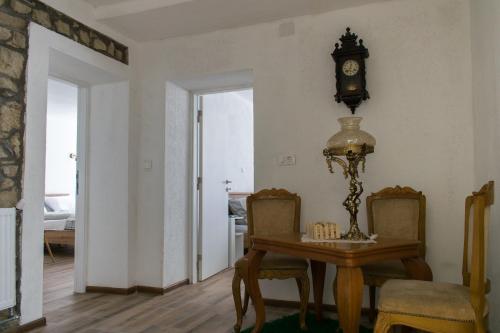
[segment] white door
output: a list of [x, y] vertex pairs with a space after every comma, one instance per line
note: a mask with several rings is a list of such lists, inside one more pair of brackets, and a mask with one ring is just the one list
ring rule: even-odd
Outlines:
[[202, 110], [201, 123], [201, 174], [202, 178], [201, 187], [201, 223], [200, 227], [201, 239], [201, 262], [198, 279], [203, 280], [218, 273], [228, 267], [229, 228], [228, 215], [228, 192], [230, 188], [230, 182], [227, 178], [226, 168], [228, 136], [228, 119], [223, 113], [218, 111], [213, 95], [205, 95], [200, 97], [200, 105]]

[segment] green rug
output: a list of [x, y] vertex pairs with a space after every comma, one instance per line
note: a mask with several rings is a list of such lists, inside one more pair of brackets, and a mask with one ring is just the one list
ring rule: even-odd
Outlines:
[[[300, 330], [299, 319], [299, 313], [294, 315], [288, 316], [265, 324], [262, 333], [305, 333]], [[321, 322], [317, 322], [313, 314], [309, 313], [306, 320], [308, 329], [307, 333], [330, 333], [335, 332], [339, 325], [338, 321], [331, 319], [325, 319]], [[372, 329], [361, 327], [359, 333], [373, 333]], [[253, 326], [241, 332], [242, 333], [251, 333]]]

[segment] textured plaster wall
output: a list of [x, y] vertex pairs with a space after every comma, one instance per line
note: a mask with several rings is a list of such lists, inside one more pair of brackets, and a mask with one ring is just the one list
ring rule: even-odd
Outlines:
[[190, 166], [191, 150], [189, 144], [190, 140], [192, 113], [189, 92], [170, 82], [166, 86], [166, 97], [165, 148], [165, 213], [164, 228], [165, 232], [164, 243], [163, 287], [167, 287], [175, 283], [188, 278], [189, 271], [186, 264], [189, 253], [189, 241], [188, 237], [189, 227], [186, 222], [190, 218], [189, 213], [190, 186], [190, 179], [191, 170]]
[[[367, 159], [367, 172], [363, 176], [366, 192], [376, 191], [386, 186], [408, 185], [424, 192], [428, 200], [427, 231], [428, 260], [438, 280], [458, 282], [461, 278], [462, 227], [464, 198], [473, 189], [474, 179], [471, 79], [470, 30], [469, 0], [417, 1], [401, 0], [286, 20], [295, 23], [295, 34], [284, 37], [279, 36], [280, 22], [144, 44], [141, 49], [142, 114], [140, 145], [141, 159], [151, 159], [161, 166], [151, 172], [141, 172], [139, 176], [138, 251], [143, 273], [141, 277], [149, 281], [162, 281], [161, 274], [155, 270], [163, 261], [152, 249], [161, 246], [164, 222], [162, 168], [165, 148], [164, 123], [175, 119], [165, 119], [165, 93], [161, 88], [165, 82], [204, 75], [252, 68], [254, 75], [255, 164], [256, 190], [266, 187], [284, 187], [301, 195], [303, 199], [302, 223], [328, 218], [347, 226], [348, 218], [342, 204], [347, 192], [347, 183], [339, 172], [333, 176], [328, 173], [322, 152], [327, 139], [340, 128], [335, 119], [349, 114], [347, 107], [334, 103], [334, 65], [330, 56], [333, 46], [348, 25], [362, 37], [371, 54], [368, 60], [368, 87], [372, 98], [359, 109], [359, 115], [365, 118], [362, 125], [378, 139], [377, 151]], [[270, 290], [269, 283], [263, 284], [265, 296], [273, 298], [295, 299], [296, 287], [293, 282], [271, 282], [274, 287]], [[288, 153], [297, 154], [297, 165], [293, 167], [278, 167], [277, 156]], [[363, 203], [360, 215], [361, 227], [366, 230], [366, 213]], [[329, 271], [327, 284], [331, 285], [334, 271], [332, 267]], [[328, 288], [326, 302], [332, 302], [332, 296]], [[175, 140], [189, 144], [189, 137]], [[166, 270], [179, 268], [166, 266]]]
[[[474, 126], [474, 134], [475, 182], [477, 188], [489, 180], [496, 180], [496, 193], [500, 184], [500, 152], [499, 148], [500, 136], [498, 129], [500, 122], [500, 2], [493, 0], [471, 0], [472, 56], [472, 79]], [[500, 206], [497, 200], [492, 210], [492, 216], [490, 228], [488, 275], [492, 282], [492, 290], [489, 298], [490, 304], [490, 323], [492, 332], [500, 331], [500, 266], [496, 255], [500, 250], [499, 244], [496, 240], [500, 237]]]
[[87, 284], [91, 286], [125, 288], [133, 286], [133, 277], [129, 276], [129, 233], [135, 231], [131, 226], [128, 208], [129, 204], [129, 189], [135, 185], [129, 181], [128, 173], [129, 148], [127, 144], [129, 137], [129, 120], [127, 116], [129, 111], [129, 82], [124, 82], [91, 86], [90, 118], [89, 123], [90, 132], [88, 146], [89, 151], [88, 174], [88, 260], [87, 267], [88, 273]]

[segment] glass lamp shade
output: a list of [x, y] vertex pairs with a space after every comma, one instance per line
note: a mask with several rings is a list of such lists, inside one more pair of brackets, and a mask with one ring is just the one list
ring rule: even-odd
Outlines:
[[363, 118], [359, 117], [343, 117], [338, 119], [341, 126], [341, 130], [330, 138], [327, 143], [327, 149], [332, 155], [343, 156], [347, 154], [350, 151], [357, 153], [361, 152], [364, 145], [366, 145], [366, 154], [373, 153], [376, 142], [375, 138], [370, 134], [360, 129], [360, 124]]

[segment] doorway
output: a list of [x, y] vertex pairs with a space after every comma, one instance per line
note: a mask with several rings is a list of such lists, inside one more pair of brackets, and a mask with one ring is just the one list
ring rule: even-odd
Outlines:
[[253, 89], [243, 89], [194, 95], [197, 115], [196, 153], [198, 164], [196, 168], [197, 180], [198, 214], [198, 261], [197, 265], [198, 281], [202, 281], [232, 266], [243, 252], [244, 235], [246, 231], [246, 196], [254, 192], [254, 133], [253, 110]]
[[79, 194], [79, 177], [84, 178], [85, 169], [82, 163], [84, 158], [79, 158], [80, 151], [85, 149], [84, 145], [78, 145], [78, 138], [83, 136], [79, 114], [86, 112], [79, 103], [78, 97], [80, 89], [78, 85], [52, 77], [49, 77], [47, 87], [46, 151], [45, 166], [44, 229], [44, 245], [46, 253], [44, 259], [44, 302], [50, 301], [55, 297], [63, 297], [74, 293], [74, 259], [76, 251], [80, 250], [75, 248], [76, 232], [76, 221], [82, 221], [81, 212], [77, 207], [85, 207], [85, 198]]
[[[130, 112], [129, 79], [130, 75], [128, 67], [54, 32], [31, 22], [26, 82], [26, 115], [25, 119], [24, 170], [22, 209], [23, 229], [21, 237], [21, 278], [19, 290], [22, 295], [20, 324], [25, 324], [42, 317], [44, 306], [43, 299], [44, 223], [45, 173], [48, 82], [49, 78], [58, 78], [72, 83], [78, 88], [78, 119], [77, 161], [87, 172], [79, 171], [78, 192], [85, 200], [77, 200], [75, 211], [76, 220], [75, 225], [74, 280], [74, 292], [79, 293], [85, 292], [88, 286], [99, 286], [125, 288], [130, 287], [128, 241], [129, 232], [134, 226], [129, 219], [130, 210], [129, 199], [129, 120]], [[80, 202], [86, 203], [81, 208]]]

